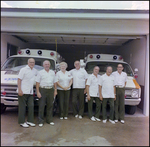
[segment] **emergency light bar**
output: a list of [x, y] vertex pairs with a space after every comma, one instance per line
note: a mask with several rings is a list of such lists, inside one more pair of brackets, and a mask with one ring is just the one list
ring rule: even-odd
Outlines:
[[105, 54], [90, 54], [86, 57], [86, 61], [89, 60], [122, 60], [123, 62], [123, 59], [121, 55]]

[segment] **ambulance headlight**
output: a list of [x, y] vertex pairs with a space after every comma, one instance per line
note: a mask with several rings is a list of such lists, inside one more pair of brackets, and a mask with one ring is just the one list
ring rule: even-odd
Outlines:
[[133, 89], [131, 93], [131, 97], [138, 98], [138, 93], [139, 93], [138, 89]]
[[42, 51], [40, 50], [36, 53], [38, 53], [38, 55], [42, 55]]
[[99, 59], [100, 57], [100, 55], [97, 55], [96, 58]]
[[113, 59], [116, 60], [117, 58], [117, 56], [113, 56]]
[[26, 50], [26, 54], [30, 55], [30, 50]]

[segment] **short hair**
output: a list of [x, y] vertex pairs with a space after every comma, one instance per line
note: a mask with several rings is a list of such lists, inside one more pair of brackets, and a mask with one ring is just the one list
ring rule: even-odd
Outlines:
[[44, 62], [43, 60], [43, 64], [44, 66], [45, 62], [49, 62], [50, 66], [51, 65], [49, 60], [45, 60]]
[[93, 69], [93, 70], [97, 67], [98, 67], [100, 71], [100, 67], [99, 66], [95, 66]]
[[117, 66], [118, 68], [118, 65], [122, 65], [123, 68], [123, 66], [120, 62]]
[[74, 65], [75, 67], [75, 63], [78, 62], [79, 62], [80, 65], [80, 61], [78, 60], [77, 59], [74, 63]]
[[66, 62], [61, 62], [60, 64], [60, 68], [63, 64], [64, 65], [66, 66], [67, 69], [68, 65]]
[[107, 71], [108, 67], [110, 67], [112, 68], [112, 66], [107, 66], [106, 69]]
[[29, 60], [33, 59], [35, 63], [35, 61], [34, 58], [29, 58], [27, 62], [28, 64], [29, 62]]

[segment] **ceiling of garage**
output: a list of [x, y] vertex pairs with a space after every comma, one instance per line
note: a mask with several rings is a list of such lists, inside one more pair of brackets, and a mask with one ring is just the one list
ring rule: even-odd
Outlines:
[[23, 34], [15, 35], [15, 34], [11, 36], [13, 36], [27, 43], [37, 43], [44, 44], [42, 43], [49, 44], [55, 44], [57, 40], [57, 44], [66, 44], [83, 45], [102, 45], [121, 46], [125, 44], [134, 39], [136, 39], [136, 37], [122, 36], [97, 36], [79, 35], [51, 35], [31, 34]]

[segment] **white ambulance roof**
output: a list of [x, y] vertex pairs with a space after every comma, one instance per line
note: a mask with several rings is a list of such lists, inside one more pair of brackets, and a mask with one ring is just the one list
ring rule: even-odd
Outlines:
[[99, 61], [105, 61], [103, 60], [108, 61], [121, 61], [119, 62], [123, 61], [123, 59], [121, 55], [111, 54], [88, 54], [86, 58], [86, 61], [96, 61], [94, 60]]
[[[21, 49], [19, 50], [17, 55], [15, 56], [17, 57], [21, 56], [22, 57], [31, 57], [35, 58], [33, 57], [42, 58], [47, 58], [55, 60], [60, 60], [61, 61], [62, 60], [62, 56], [60, 56], [60, 54], [55, 51], [51, 50], [36, 49], [31, 49], [27, 48], [25, 49]], [[13, 57], [15, 57], [14, 55]]]

